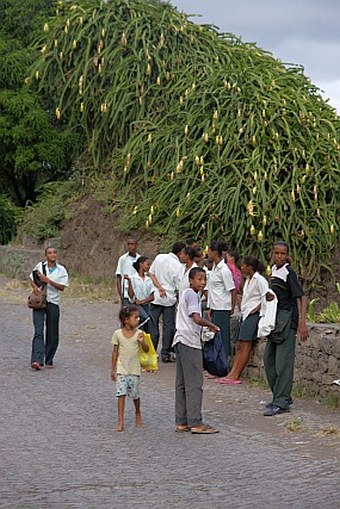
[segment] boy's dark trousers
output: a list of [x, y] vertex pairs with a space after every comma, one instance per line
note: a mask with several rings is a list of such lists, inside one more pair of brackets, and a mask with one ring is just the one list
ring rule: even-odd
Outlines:
[[159, 338], [159, 323], [160, 317], [162, 314], [163, 322], [163, 332], [162, 341], [161, 358], [163, 361], [169, 359], [171, 352], [171, 348], [174, 336], [175, 328], [176, 306], [164, 306], [151, 304], [151, 313], [154, 320], [155, 326], [155, 337], [153, 341], [156, 350], [157, 349]]
[[[33, 336], [32, 346], [31, 363], [37, 362], [43, 365], [52, 364], [59, 342], [59, 324], [60, 310], [58, 305], [48, 302], [46, 309], [40, 310], [33, 310], [34, 338]], [[45, 316], [46, 318], [46, 341], [44, 341], [44, 332]]]
[[291, 396], [291, 393], [293, 382], [296, 336], [296, 329], [290, 329], [287, 337], [282, 343], [277, 344], [267, 339], [264, 355], [264, 363], [267, 379], [273, 395], [273, 403], [283, 409], [287, 409], [289, 407], [288, 402]]
[[186, 424], [190, 427], [202, 425], [202, 409], [203, 387], [203, 361], [202, 350], [186, 346], [180, 342], [175, 345], [176, 361], [176, 384], [175, 401], [176, 425]]

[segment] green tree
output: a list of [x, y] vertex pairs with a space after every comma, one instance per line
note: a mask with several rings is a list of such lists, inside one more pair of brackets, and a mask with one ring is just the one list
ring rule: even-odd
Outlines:
[[22, 2], [15, 0], [2, 0], [0, 7], [0, 165], [0, 188], [11, 197], [17, 205], [23, 206], [29, 202], [34, 202], [37, 195], [37, 188], [43, 183], [68, 177], [70, 173], [71, 159], [71, 148], [74, 138], [67, 126], [56, 124], [48, 109], [48, 102], [42, 102], [37, 93], [28, 87], [26, 78], [33, 60], [37, 55], [31, 43], [40, 31], [45, 18], [54, 11], [56, 2], [49, 1], [29, 0]]

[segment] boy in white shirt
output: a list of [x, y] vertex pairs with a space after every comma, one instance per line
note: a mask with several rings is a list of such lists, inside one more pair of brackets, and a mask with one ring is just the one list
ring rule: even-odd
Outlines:
[[202, 422], [203, 371], [202, 347], [200, 338], [201, 326], [205, 326], [214, 332], [220, 331], [219, 327], [201, 317], [201, 306], [199, 293], [205, 289], [206, 277], [204, 269], [196, 267], [190, 270], [189, 275], [190, 288], [185, 289], [180, 299], [176, 321], [176, 332], [173, 343], [176, 355], [176, 398], [175, 402], [176, 420], [176, 432], [190, 431], [194, 434], [208, 434], [217, 433], [218, 430]]

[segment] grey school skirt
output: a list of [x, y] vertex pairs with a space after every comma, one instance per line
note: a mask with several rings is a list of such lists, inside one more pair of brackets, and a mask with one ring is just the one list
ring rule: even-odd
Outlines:
[[243, 321], [241, 321], [240, 327], [238, 335], [238, 341], [252, 341], [257, 339], [257, 335], [258, 325], [260, 317], [260, 313], [258, 312], [247, 316], [247, 318]]

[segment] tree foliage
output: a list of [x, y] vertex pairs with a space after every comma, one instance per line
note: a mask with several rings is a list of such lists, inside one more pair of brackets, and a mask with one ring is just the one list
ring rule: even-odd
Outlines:
[[23, 2], [16, 0], [2, 0], [0, 10], [1, 23], [0, 31], [0, 186], [19, 206], [23, 206], [28, 202], [34, 202], [37, 195], [37, 187], [47, 181], [67, 178], [69, 172], [72, 137], [64, 126], [56, 125], [54, 117], [48, 110], [47, 103], [42, 102], [37, 93], [27, 87], [24, 82], [33, 60], [36, 56], [36, 50], [30, 44], [37, 35], [37, 28], [51, 11], [54, 2], [31, 0]]
[[205, 238], [228, 237], [232, 244], [244, 252], [266, 255], [274, 239], [284, 238], [291, 244], [294, 257], [305, 270], [305, 277], [313, 277], [339, 238], [339, 190], [339, 118], [298, 66], [285, 65], [255, 45], [244, 43], [231, 34], [219, 34], [214, 27], [194, 24], [168, 4], [150, 0], [86, 0], [72, 3], [59, 1], [55, 16], [46, 21], [38, 42], [41, 55], [35, 64], [32, 77], [42, 95], [53, 97], [56, 119], [61, 125], [64, 121], [78, 130], [96, 167], [109, 167], [118, 184], [120, 201], [131, 226], [140, 225], [164, 234], [195, 234]]

